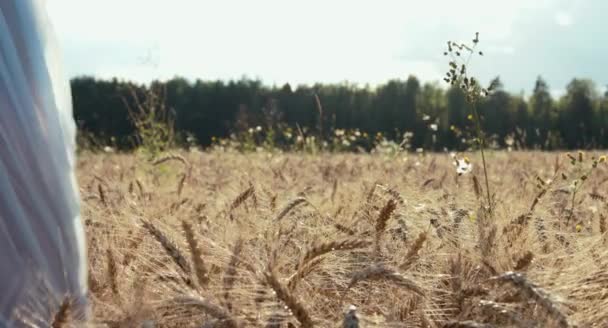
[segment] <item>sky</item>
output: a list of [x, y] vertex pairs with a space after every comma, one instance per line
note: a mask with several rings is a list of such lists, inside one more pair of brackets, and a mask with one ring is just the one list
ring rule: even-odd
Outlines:
[[374, 86], [392, 79], [405, 79], [412, 74], [424, 82], [440, 81], [447, 70], [448, 60], [443, 54], [448, 40], [470, 42], [476, 32], [480, 33], [479, 48], [485, 56], [473, 58], [470, 69], [483, 82], [499, 75], [507, 91], [529, 95], [539, 74], [547, 81], [554, 94], [561, 94], [572, 78], [590, 78], [602, 93], [608, 83], [608, 20], [603, 19], [608, 7], [607, 0], [407, 0], [396, 1], [384, 0], [365, 1], [317, 0], [298, 1], [284, 0], [170, 0], [46, 0], [49, 14], [59, 40], [69, 76], [90, 75], [102, 78], [116, 77], [141, 82], [178, 76], [190, 79], [225, 80], [247, 77], [260, 79], [267, 85], [327, 83], [349, 83]]

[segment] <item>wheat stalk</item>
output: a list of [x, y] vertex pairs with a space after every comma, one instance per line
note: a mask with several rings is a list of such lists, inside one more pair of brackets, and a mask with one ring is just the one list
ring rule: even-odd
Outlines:
[[413, 281], [394, 270], [384, 266], [383, 265], [373, 264], [362, 270], [358, 271], [353, 274], [349, 283], [346, 289], [347, 292], [358, 283], [362, 281], [369, 280], [373, 281], [380, 280], [386, 280], [391, 281], [411, 291], [420, 296], [425, 296], [424, 290]]
[[379, 214], [377, 219], [375, 228], [376, 232], [376, 254], [380, 254], [380, 242], [383, 234], [386, 229], [387, 223], [396, 208], [396, 203], [394, 200], [390, 199], [382, 209]]
[[508, 282], [521, 291], [529, 298], [533, 300], [543, 308], [549, 315], [549, 316], [555, 320], [559, 327], [570, 327], [567, 317], [560, 311], [557, 304], [552, 299], [548, 293], [527, 279], [523, 274], [514, 272], [507, 272], [495, 278], [498, 282]]
[[287, 288], [280, 283], [275, 273], [271, 262], [268, 268], [264, 273], [265, 281], [275, 293], [276, 297], [284, 303], [291, 313], [300, 323], [302, 328], [310, 328], [314, 326], [310, 314], [299, 299], [294, 296]]
[[103, 205], [107, 207], [108, 205], [105, 194], [104, 190], [101, 184], [98, 184], [98, 189], [99, 197]]
[[229, 263], [226, 268], [223, 281], [224, 293], [224, 300], [228, 309], [232, 311], [232, 305], [230, 302], [230, 292], [234, 285], [236, 278], [237, 270], [237, 266], [240, 262], [239, 258], [243, 248], [243, 239], [238, 239], [233, 247], [231, 259]]
[[235, 220], [232, 214], [232, 210], [233, 211], [243, 204], [247, 199], [253, 195], [254, 195], [255, 190], [253, 186], [251, 184], [251, 186], [241, 193], [234, 199], [229, 208], [229, 212], [231, 220]]
[[403, 270], [407, 270], [418, 258], [418, 254], [427, 239], [427, 233], [421, 232], [415, 241], [408, 251], [405, 257], [405, 261], [398, 267]]
[[296, 207], [302, 204], [307, 202], [306, 198], [302, 197], [298, 197], [288, 202], [285, 206], [281, 211], [276, 217], [273, 221], [277, 222], [284, 218], [288, 213]]
[[108, 265], [107, 269], [110, 287], [114, 295], [119, 299], [120, 295], [118, 285], [118, 270], [114, 255], [111, 248], [107, 248], [106, 252], [108, 260]]
[[199, 286], [203, 288], [207, 286], [209, 282], [208, 271], [206, 267], [205, 263], [203, 259], [203, 254], [199, 246], [199, 244], [193, 229], [191, 225], [187, 221], [182, 221], [182, 226], [189, 248], [195, 273]]
[[447, 323], [442, 327], [447, 328], [494, 328], [498, 326], [492, 325], [493, 324], [480, 323], [470, 320], [466, 320], [468, 321], [451, 321]]
[[318, 243], [308, 249], [301, 258], [299, 262], [296, 266], [296, 270], [298, 270], [311, 260], [315, 258], [330, 252], [334, 251], [349, 250], [366, 247], [371, 243], [366, 240], [360, 239], [346, 238], [348, 239], [336, 240], [322, 243]]
[[195, 307], [201, 309], [205, 313], [214, 318], [220, 320], [224, 327], [231, 328], [237, 328], [242, 326], [232, 315], [228, 310], [205, 299], [201, 297], [193, 296], [179, 296], [170, 300], [167, 304], [177, 304], [183, 306]]
[[297, 286], [297, 284], [307, 276], [316, 268], [323, 262], [324, 258], [316, 258], [311, 260], [302, 266], [298, 267], [297, 271], [288, 278], [287, 285], [290, 291], [293, 291]]
[[152, 162], [152, 166], [156, 166], [169, 161], [178, 161], [182, 163], [186, 168], [190, 168], [191, 166], [190, 164], [183, 156], [175, 154], [170, 154], [165, 156], [164, 156], [157, 159]]
[[70, 297], [66, 296], [62, 302], [59, 308], [55, 314], [51, 323], [51, 328], [66, 328], [70, 320], [71, 314], [72, 301]]
[[[144, 228], [156, 239], [165, 251], [178, 267], [182, 270], [186, 277], [190, 277], [191, 273], [191, 269], [189, 264], [177, 246], [160, 230], [150, 222], [141, 219]], [[191, 281], [188, 279], [183, 279], [187, 285], [191, 286]]]
[[126, 267], [135, 259], [137, 252], [136, 252], [141, 244], [144, 238], [144, 233], [140, 230], [138, 230], [134, 237], [129, 243], [128, 248], [128, 252], [124, 255], [122, 263], [123, 266]]
[[182, 173], [178, 182], [177, 191], [178, 198], [179, 197], [181, 197], [182, 191], [185, 184], [186, 178], [187, 176], [184, 172], [183, 175]]
[[530, 251], [528, 251], [520, 258], [519, 258], [514, 269], [514, 271], [525, 271], [529, 266], [532, 262], [534, 258], [534, 254]]

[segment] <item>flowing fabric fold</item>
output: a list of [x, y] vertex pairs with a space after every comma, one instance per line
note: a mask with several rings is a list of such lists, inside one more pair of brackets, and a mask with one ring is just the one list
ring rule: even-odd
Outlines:
[[62, 68], [58, 48], [42, 1], [30, 0], [0, 0], [0, 325], [17, 326], [18, 316], [26, 316], [43, 321], [50, 318], [66, 297], [70, 297], [80, 304], [84, 304], [86, 292], [86, 259], [83, 227], [80, 218], [79, 196], [74, 174], [75, 130], [69, 85]]

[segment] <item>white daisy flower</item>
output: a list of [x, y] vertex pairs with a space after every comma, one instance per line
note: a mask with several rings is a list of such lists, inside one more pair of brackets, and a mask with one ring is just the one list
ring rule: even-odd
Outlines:
[[465, 157], [461, 159], [455, 159], [455, 161], [456, 171], [458, 175], [463, 175], [471, 172], [473, 167], [472, 163], [470, 162], [468, 158]]

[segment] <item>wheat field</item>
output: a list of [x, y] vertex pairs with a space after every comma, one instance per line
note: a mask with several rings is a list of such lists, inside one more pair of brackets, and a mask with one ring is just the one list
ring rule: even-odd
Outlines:
[[[363, 154], [291, 154], [179, 151], [151, 162], [132, 154], [83, 154], [77, 165], [88, 244], [89, 278], [93, 321], [100, 326], [119, 327], [608, 327], [608, 257], [606, 231], [608, 165], [592, 160], [593, 153], [567, 156], [563, 153], [523, 152], [492, 152], [487, 155], [489, 181], [494, 200], [492, 211], [485, 207], [480, 157], [467, 153], [474, 167], [471, 173], [459, 176], [449, 154], [401, 154], [394, 156]], [[582, 184], [577, 190], [571, 187], [576, 176]]]

